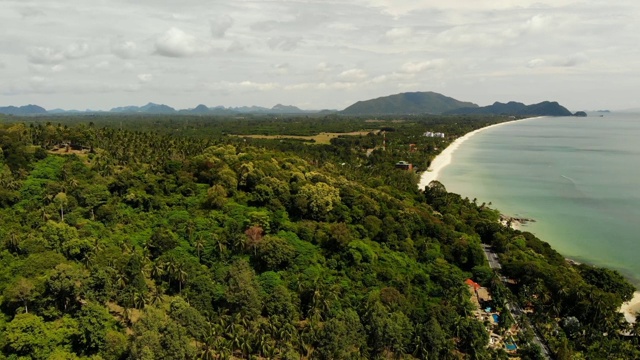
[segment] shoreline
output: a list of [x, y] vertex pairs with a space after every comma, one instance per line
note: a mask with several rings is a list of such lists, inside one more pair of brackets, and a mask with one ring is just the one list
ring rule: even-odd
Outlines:
[[[502, 122], [481, 128], [468, 133], [456, 139], [439, 154], [434, 159], [427, 170], [420, 174], [419, 189], [424, 189], [432, 181], [437, 180], [442, 170], [452, 162], [455, 151], [466, 141], [476, 134], [487, 129], [504, 125], [510, 123], [521, 121], [544, 118], [541, 116]], [[635, 291], [633, 297], [630, 301], [623, 303], [619, 311], [629, 323], [635, 323], [636, 313], [640, 314], [640, 291]], [[522, 222], [513, 221], [511, 226], [518, 230], [521, 230]], [[568, 259], [570, 263], [580, 264], [578, 262]], [[503, 216], [508, 218], [508, 216], [502, 215]], [[517, 220], [514, 218], [511, 220]], [[500, 219], [503, 221], [506, 219]]]
[[534, 117], [508, 121], [503, 122], [487, 126], [470, 132], [456, 139], [439, 154], [434, 159], [427, 170], [420, 175], [420, 180], [418, 185], [419, 189], [424, 189], [432, 181], [437, 180], [441, 171], [452, 162], [452, 157], [453, 155], [460, 145], [469, 139], [474, 135], [485, 130], [503, 125], [521, 121], [543, 118], [545, 116], [537, 116], [539, 117]]

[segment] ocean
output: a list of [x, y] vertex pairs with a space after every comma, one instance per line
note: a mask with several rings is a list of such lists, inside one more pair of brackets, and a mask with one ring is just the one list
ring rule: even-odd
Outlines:
[[438, 179], [449, 191], [486, 203], [508, 215], [531, 218], [536, 221], [522, 227], [522, 231], [530, 231], [566, 257], [582, 262], [617, 269], [632, 281], [636, 286], [640, 285], [640, 114], [605, 113], [582, 118], [573, 117], [539, 118], [509, 123], [481, 131], [462, 143], [453, 154], [451, 163], [439, 172]]

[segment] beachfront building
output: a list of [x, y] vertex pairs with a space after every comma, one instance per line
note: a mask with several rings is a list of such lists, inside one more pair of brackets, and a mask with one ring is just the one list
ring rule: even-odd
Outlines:
[[484, 305], [491, 303], [492, 299], [492, 298], [487, 288], [483, 287], [481, 287], [476, 291], [479, 302]]
[[480, 285], [471, 279], [467, 279], [464, 284], [467, 284], [472, 295], [472, 302], [474, 302], [474, 298], [480, 304], [485, 306], [489, 304], [492, 300], [492, 298], [488, 289]]
[[406, 161], [399, 161], [399, 162], [395, 164], [395, 168], [401, 169], [404, 170], [409, 170], [407, 171], [413, 170], [413, 164], [409, 163]]
[[445, 136], [445, 134], [440, 132], [434, 132], [428, 131], [424, 133], [423, 136], [427, 137], [438, 138], [444, 138]]

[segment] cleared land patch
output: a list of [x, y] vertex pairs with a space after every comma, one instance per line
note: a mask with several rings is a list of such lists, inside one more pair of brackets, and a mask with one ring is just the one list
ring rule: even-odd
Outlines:
[[366, 123], [385, 123], [389, 122], [394, 123], [402, 123], [407, 121], [405, 120], [390, 120], [392, 121], [386, 120], [373, 119], [369, 119], [364, 121]]
[[345, 133], [331, 133], [323, 132], [316, 135], [310, 136], [282, 135], [232, 135], [239, 137], [261, 139], [292, 139], [309, 141], [313, 141], [314, 144], [330, 144], [330, 140], [337, 137], [342, 136], [365, 136], [371, 133], [378, 134], [381, 130], [373, 130], [371, 131], [361, 131]]

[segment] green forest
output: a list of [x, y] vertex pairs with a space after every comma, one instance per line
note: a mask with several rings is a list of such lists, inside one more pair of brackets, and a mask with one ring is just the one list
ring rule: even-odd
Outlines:
[[[397, 161], [408, 161], [424, 172], [431, 160], [455, 138], [476, 129], [509, 119], [501, 117], [443, 116], [400, 117], [371, 119], [333, 115], [310, 117], [101, 116], [0, 118], [0, 359], [509, 359], [543, 359], [538, 346], [530, 345], [531, 331], [522, 331], [517, 354], [491, 348], [485, 325], [471, 316], [472, 305], [466, 279], [471, 278], [492, 290], [496, 306], [509, 316], [503, 301], [515, 301], [532, 310], [521, 320], [532, 324], [556, 359], [640, 359], [640, 327], [628, 325], [617, 309], [633, 295], [634, 287], [616, 271], [584, 265], [573, 265], [536, 236], [500, 225], [498, 210], [447, 191], [444, 185], [434, 181], [425, 189], [418, 189], [419, 173], [394, 168]], [[291, 139], [258, 139], [232, 135], [313, 135], [323, 132], [369, 131], [369, 135], [337, 137], [329, 145]], [[496, 250], [503, 266], [501, 275], [491, 270], [480, 245], [489, 244]], [[444, 132], [444, 139], [421, 136], [426, 131]]]

